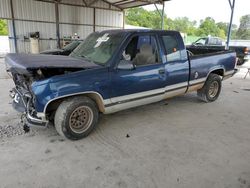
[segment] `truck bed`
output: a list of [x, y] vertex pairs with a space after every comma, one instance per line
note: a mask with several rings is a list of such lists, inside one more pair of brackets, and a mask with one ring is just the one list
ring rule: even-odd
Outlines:
[[[186, 46], [186, 49], [193, 53], [195, 56], [198, 55], [203, 55], [210, 54], [210, 55], [215, 53], [229, 51], [227, 50], [225, 50], [225, 46], [197, 46], [189, 45], [191, 46]], [[238, 58], [238, 62], [237, 63], [238, 65], [242, 65], [245, 61], [244, 62], [244, 57], [247, 55], [244, 52], [246, 47], [242, 46], [230, 46], [229, 49], [231, 51], [235, 51]]]
[[206, 53], [192, 56], [189, 57], [190, 61], [190, 83], [192, 86], [192, 82], [199, 80], [202, 82], [203, 80], [207, 78], [208, 74], [215, 70], [220, 70], [221, 72], [220, 71], [221, 76], [225, 76], [229, 75], [233, 72], [235, 65], [235, 64], [231, 63], [236, 61], [235, 54], [236, 56], [235, 52], [227, 50], [228, 51], [222, 51]]
[[195, 56], [200, 55], [204, 55], [209, 54], [209, 55], [220, 52], [224, 52], [225, 51], [224, 47], [218, 47], [212, 48], [214, 47], [208, 47], [200, 46], [194, 47], [188, 46], [186, 49], [193, 53]]

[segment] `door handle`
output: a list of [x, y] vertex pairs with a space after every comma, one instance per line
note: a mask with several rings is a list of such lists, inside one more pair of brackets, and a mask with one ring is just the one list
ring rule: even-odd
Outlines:
[[159, 69], [158, 73], [159, 71], [159, 74], [165, 74], [165, 69]]

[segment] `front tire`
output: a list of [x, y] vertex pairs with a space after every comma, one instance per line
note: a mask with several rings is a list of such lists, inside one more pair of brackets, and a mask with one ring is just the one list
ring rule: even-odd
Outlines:
[[69, 98], [65, 100], [61, 103], [56, 111], [55, 116], [55, 127], [58, 133], [62, 136], [72, 140], [76, 140], [81, 139], [89, 135], [93, 129], [94, 129], [98, 122], [99, 114], [99, 112], [95, 102], [89, 98], [87, 97], [75, 97], [73, 98]]
[[216, 100], [219, 96], [221, 91], [222, 82], [221, 84], [221, 77], [219, 75], [211, 73], [208, 77], [203, 87], [197, 91], [197, 96], [198, 94], [199, 99], [205, 102], [212, 102]]

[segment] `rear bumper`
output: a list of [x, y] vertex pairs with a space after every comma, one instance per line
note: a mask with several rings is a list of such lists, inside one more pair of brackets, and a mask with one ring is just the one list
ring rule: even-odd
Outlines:
[[32, 109], [31, 108], [30, 102], [31, 100], [30, 95], [26, 94], [27, 95], [23, 94], [15, 88], [14, 89], [10, 91], [10, 97], [13, 99], [12, 104], [13, 108], [17, 111], [23, 113], [23, 116], [22, 116], [30, 125], [45, 126], [48, 124], [48, 120], [46, 118], [45, 114], [41, 113], [38, 113]]

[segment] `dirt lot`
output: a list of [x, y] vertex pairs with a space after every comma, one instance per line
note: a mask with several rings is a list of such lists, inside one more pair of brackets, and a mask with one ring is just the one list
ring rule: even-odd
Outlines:
[[244, 70], [233, 78], [224, 82], [221, 96], [216, 102], [207, 104], [198, 101], [194, 93], [158, 103], [137, 108], [102, 117], [98, 127], [90, 136], [85, 139], [73, 142], [59, 137], [52, 126], [45, 128], [33, 128], [30, 133], [24, 135], [19, 124], [19, 115], [12, 109], [8, 93], [13, 84], [4, 72], [4, 66], [1, 58], [0, 62], [0, 143], [0, 187], [47, 187], [51, 188], [55, 187], [118, 188], [161, 188], [165, 187], [176, 188], [250, 188], [250, 77], [243, 79]]

